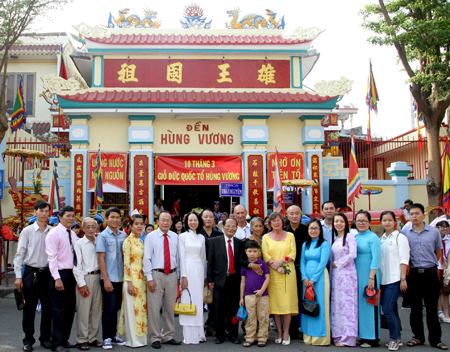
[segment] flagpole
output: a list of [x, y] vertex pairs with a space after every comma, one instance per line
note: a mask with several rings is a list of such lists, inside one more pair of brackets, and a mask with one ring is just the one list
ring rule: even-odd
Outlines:
[[368, 118], [367, 135], [367, 141], [370, 142], [371, 140], [371, 132], [370, 123], [371, 125], [370, 118], [370, 104], [368, 107]]

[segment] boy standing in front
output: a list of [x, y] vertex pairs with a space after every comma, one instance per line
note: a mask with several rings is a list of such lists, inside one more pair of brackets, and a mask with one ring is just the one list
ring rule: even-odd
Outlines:
[[[259, 258], [259, 244], [255, 241], [248, 241], [245, 245], [245, 251], [247, 255], [249, 263], [260, 264], [264, 275], [260, 276], [252, 269], [245, 267], [241, 267], [241, 275], [240, 306], [245, 305], [248, 315], [245, 327], [246, 331], [244, 347], [250, 347], [257, 337], [258, 347], [264, 347], [267, 343], [269, 328], [269, 300], [267, 288], [270, 282], [270, 273], [266, 262]], [[259, 325], [258, 334], [256, 333], [257, 325]]]

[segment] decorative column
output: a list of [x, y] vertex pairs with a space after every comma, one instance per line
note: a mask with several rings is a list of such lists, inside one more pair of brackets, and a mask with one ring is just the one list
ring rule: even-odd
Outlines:
[[392, 178], [396, 186], [395, 190], [396, 202], [396, 208], [398, 209], [404, 205], [404, 201], [409, 198], [409, 190], [408, 181], [407, 177], [412, 170], [412, 166], [408, 166], [406, 162], [393, 162], [387, 171]]
[[153, 148], [154, 134], [152, 125], [155, 118], [155, 115], [129, 115], [130, 125], [128, 133], [128, 139], [130, 146], [130, 212], [136, 209], [143, 215], [148, 215], [149, 223], [153, 224], [154, 183]]
[[244, 195], [240, 203], [246, 207], [250, 216], [255, 215], [264, 218], [266, 214], [267, 204], [267, 187], [266, 164], [266, 159], [267, 153], [266, 146], [268, 142], [268, 128], [265, 121], [270, 117], [267, 115], [242, 115], [238, 119], [244, 123], [241, 129], [241, 144], [243, 147], [243, 183]]

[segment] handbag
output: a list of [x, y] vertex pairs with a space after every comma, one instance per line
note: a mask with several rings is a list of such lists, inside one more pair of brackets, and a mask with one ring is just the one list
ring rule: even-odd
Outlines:
[[309, 286], [309, 287], [305, 289], [305, 298], [310, 301], [312, 302], [315, 301], [315, 294], [313, 288], [313, 286]]
[[190, 300], [190, 304], [177, 302], [174, 305], [174, 313], [176, 314], [191, 315], [195, 315], [197, 314], [197, 310], [195, 304], [192, 304], [192, 298], [191, 300], [190, 290], [186, 289], [189, 294]]
[[[320, 309], [319, 305], [315, 299], [315, 294], [313, 288], [313, 286], [309, 286], [305, 291], [305, 298], [302, 300], [301, 305], [301, 313], [312, 317], [317, 317], [319, 314]], [[310, 301], [309, 298], [313, 298]]]
[[203, 292], [203, 302], [206, 304], [212, 304], [213, 300], [213, 294], [211, 289], [207, 286], [205, 286]]

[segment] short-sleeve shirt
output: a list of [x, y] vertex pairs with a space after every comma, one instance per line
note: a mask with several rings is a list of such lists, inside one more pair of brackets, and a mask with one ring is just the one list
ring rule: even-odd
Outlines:
[[[263, 272], [263, 275], [259, 275], [252, 269], [244, 267], [241, 268], [241, 276], [246, 276], [246, 283], [244, 295], [255, 295], [254, 291], [260, 290], [262, 287], [266, 278], [265, 275], [270, 273], [267, 263], [259, 258], [253, 263], [258, 264], [262, 264], [261, 268]], [[268, 296], [268, 290], [266, 289], [262, 296]]]
[[[126, 233], [122, 231], [118, 230], [117, 236], [108, 226], [104, 231], [99, 234], [96, 241], [96, 249], [97, 253], [101, 252], [105, 253], [105, 262], [107, 271], [108, 279], [112, 282], [123, 282], [124, 269], [123, 256], [122, 249], [123, 243], [127, 237]], [[102, 275], [100, 279], [103, 279]]]

